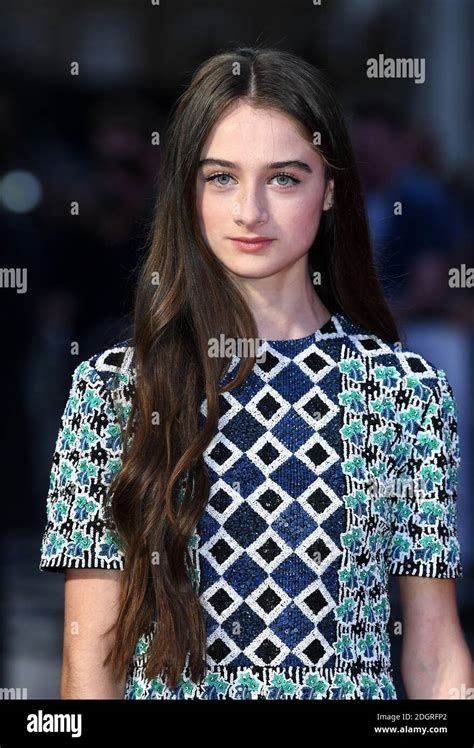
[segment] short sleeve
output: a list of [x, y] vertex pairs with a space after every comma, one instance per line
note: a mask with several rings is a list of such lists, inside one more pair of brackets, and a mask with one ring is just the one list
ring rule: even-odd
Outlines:
[[460, 454], [458, 432], [458, 410], [452, 389], [442, 369], [436, 369], [436, 383], [431, 388], [418, 379], [412, 383], [410, 401], [399, 418], [404, 432], [403, 447], [398, 453], [400, 458], [403, 454], [402, 466], [395, 482], [398, 488], [390, 497], [391, 536], [386, 552], [387, 571], [391, 575], [406, 575], [445, 578], [463, 577], [463, 573], [457, 529], [457, 476], [460, 463]]
[[74, 370], [69, 394], [61, 420], [53, 457], [46, 503], [46, 523], [40, 549], [40, 570], [58, 572], [70, 568], [92, 568], [124, 570], [124, 555], [115, 526], [106, 523], [104, 511], [108, 499], [107, 492], [114, 476], [122, 465], [122, 442], [120, 425], [111, 391], [89, 360], [81, 363]]

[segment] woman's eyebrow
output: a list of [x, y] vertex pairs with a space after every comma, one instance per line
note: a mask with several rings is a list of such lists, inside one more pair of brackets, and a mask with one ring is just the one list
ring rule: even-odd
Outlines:
[[[267, 164], [267, 169], [277, 169], [290, 167], [297, 168], [308, 173], [312, 173], [312, 170], [308, 163], [298, 160], [285, 161], [275, 162]], [[211, 158], [206, 158], [199, 161], [198, 166], [199, 168], [206, 165], [215, 166], [222, 166], [236, 169], [240, 168], [237, 163], [221, 159]]]

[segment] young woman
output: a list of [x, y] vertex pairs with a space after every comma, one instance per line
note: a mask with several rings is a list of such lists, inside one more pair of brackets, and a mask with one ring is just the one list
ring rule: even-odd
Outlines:
[[361, 186], [342, 112], [322, 73], [290, 53], [269, 49], [240, 48], [213, 56], [199, 68], [174, 110], [168, 134], [150, 252], [142, 266], [136, 295], [133, 336], [85, 360], [76, 367], [54, 455], [40, 569], [66, 572], [66, 614], [61, 696], [75, 698], [396, 699], [390, 659], [388, 575], [399, 575], [403, 602], [403, 676], [409, 698], [443, 697], [470, 677], [470, 659], [456, 610], [454, 578], [462, 575], [456, 520], [456, 474], [459, 458], [455, 400], [443, 370], [403, 346], [374, 269]]

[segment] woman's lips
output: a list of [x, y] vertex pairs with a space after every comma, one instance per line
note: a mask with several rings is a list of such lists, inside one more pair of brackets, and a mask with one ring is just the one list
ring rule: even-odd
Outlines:
[[256, 252], [263, 249], [269, 245], [274, 239], [269, 239], [253, 241], [244, 241], [235, 239], [231, 239], [232, 243], [242, 251], [251, 253]]

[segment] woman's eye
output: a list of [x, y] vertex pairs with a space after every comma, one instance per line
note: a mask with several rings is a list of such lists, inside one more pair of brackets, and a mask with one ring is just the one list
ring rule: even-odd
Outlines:
[[[270, 180], [284, 180], [283, 185], [281, 181], [277, 183], [279, 187], [280, 186], [284, 188], [297, 184], [301, 181], [289, 174], [284, 173], [280, 173], [273, 176]], [[231, 183], [228, 181], [220, 181], [225, 180], [233, 179], [231, 175], [227, 173], [218, 173], [213, 175], [206, 177], [206, 182], [210, 182], [222, 187], [228, 186]], [[288, 184], [288, 179], [290, 181]]]
[[279, 186], [286, 187], [286, 186], [291, 186], [291, 184], [296, 184], [300, 182], [301, 181], [297, 179], [291, 175], [289, 174], [281, 173], [274, 176], [273, 179], [278, 179], [291, 180], [290, 185], [289, 185], [287, 181], [286, 185], [279, 182]]
[[222, 186], [226, 186], [230, 183], [229, 182], [225, 182], [223, 183], [219, 181], [215, 181], [222, 178], [227, 179], [225, 178], [230, 178], [230, 175], [226, 173], [217, 173], [219, 174], [212, 175], [208, 177], [206, 177], [206, 182], [211, 182], [218, 185]]

